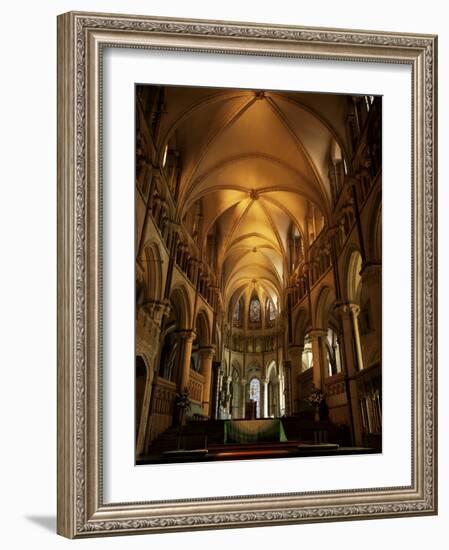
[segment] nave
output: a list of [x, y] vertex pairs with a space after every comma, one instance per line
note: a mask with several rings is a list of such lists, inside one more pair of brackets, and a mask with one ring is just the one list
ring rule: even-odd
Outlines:
[[154, 86], [136, 87], [136, 462], [182, 461], [380, 451], [382, 429], [381, 312], [381, 196], [381, 97], [272, 91]]

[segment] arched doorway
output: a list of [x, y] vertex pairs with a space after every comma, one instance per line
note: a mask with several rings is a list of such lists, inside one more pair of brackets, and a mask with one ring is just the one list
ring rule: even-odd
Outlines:
[[267, 379], [268, 381], [266, 389], [266, 393], [267, 405], [266, 405], [268, 417], [280, 417], [280, 409], [281, 405], [280, 400], [280, 388], [279, 383], [278, 369], [275, 361], [273, 360], [269, 365], [267, 371]]
[[135, 436], [137, 441], [137, 439], [140, 428], [145, 391], [147, 375], [147, 370], [146, 365], [144, 360], [141, 356], [137, 356], [135, 364]]

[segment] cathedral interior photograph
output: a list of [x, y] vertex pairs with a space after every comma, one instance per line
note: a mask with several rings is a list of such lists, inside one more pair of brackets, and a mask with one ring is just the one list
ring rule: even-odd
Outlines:
[[135, 86], [135, 297], [135, 463], [142, 464], [381, 453], [382, 444], [382, 96], [248, 89], [150, 85]]

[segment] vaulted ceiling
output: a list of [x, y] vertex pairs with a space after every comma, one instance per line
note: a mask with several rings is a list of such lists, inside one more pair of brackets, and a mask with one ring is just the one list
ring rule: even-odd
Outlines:
[[240, 293], [247, 287], [257, 285], [277, 301], [288, 282], [288, 235], [294, 229], [304, 235], [306, 231], [306, 220], [314, 209], [327, 221], [331, 206], [331, 195], [328, 175], [330, 155], [336, 144], [344, 156], [346, 149], [344, 124], [345, 110], [345, 97], [335, 95], [286, 92], [200, 88], [168, 87], [166, 91], [166, 113], [161, 122], [162, 142], [179, 151], [182, 161], [178, 206], [180, 220], [199, 200], [203, 215], [203, 245], [210, 231], [218, 237], [218, 267], [226, 303], [235, 293]]

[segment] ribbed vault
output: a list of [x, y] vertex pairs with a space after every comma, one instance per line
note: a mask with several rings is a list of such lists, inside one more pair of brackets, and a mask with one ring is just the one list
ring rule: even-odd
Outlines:
[[161, 132], [161, 150], [175, 148], [181, 157], [182, 165], [178, 186], [178, 215], [181, 220], [195, 207], [202, 213], [201, 245], [205, 248], [208, 235], [213, 234], [217, 237], [217, 268], [224, 303], [228, 303], [231, 297], [255, 281], [280, 304], [289, 278], [288, 237], [294, 232], [301, 235], [306, 244], [310, 235], [308, 223], [312, 216], [320, 221], [320, 228], [326, 224], [332, 207], [332, 196], [328, 174], [330, 153], [336, 146], [343, 155], [346, 148], [344, 129], [344, 105], [339, 96], [263, 91], [168, 87], [166, 101], [171, 107], [163, 118]]

